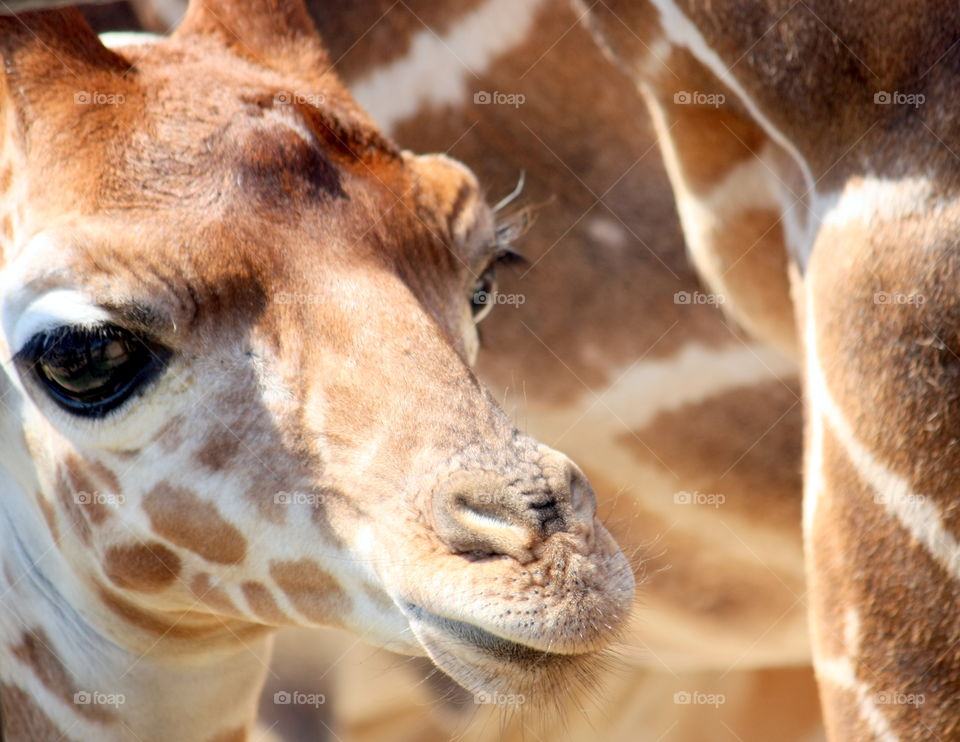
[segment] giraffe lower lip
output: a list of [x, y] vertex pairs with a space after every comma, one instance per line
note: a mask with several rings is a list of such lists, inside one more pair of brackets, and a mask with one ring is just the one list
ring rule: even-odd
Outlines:
[[441, 616], [409, 602], [406, 606], [407, 611], [412, 617], [441, 631], [446, 635], [459, 640], [474, 649], [478, 649], [499, 659], [523, 662], [542, 659], [553, 654], [503, 638], [472, 624]]

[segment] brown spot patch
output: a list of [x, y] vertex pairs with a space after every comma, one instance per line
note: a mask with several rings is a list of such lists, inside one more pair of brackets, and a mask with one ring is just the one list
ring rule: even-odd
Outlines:
[[179, 575], [181, 567], [181, 560], [174, 552], [160, 542], [154, 542], [112, 547], [108, 549], [103, 564], [104, 573], [117, 586], [124, 589], [146, 592], [157, 592], [169, 586]]
[[715, 395], [703, 401], [658, 414], [642, 430], [624, 434], [617, 440], [643, 463], [658, 467], [666, 466], [679, 477], [685, 489], [725, 495], [724, 512], [740, 512], [761, 523], [777, 527], [799, 540], [801, 497], [802, 406], [797, 382], [772, 380]]
[[344, 615], [350, 608], [349, 598], [331, 575], [314, 562], [308, 559], [295, 561], [273, 562], [270, 571], [271, 576], [292, 602], [299, 612], [311, 620], [326, 624], [332, 623], [337, 618]]
[[64, 475], [64, 470], [61, 469], [55, 483], [55, 489], [66, 517], [76, 535], [84, 545], [89, 545], [91, 541], [91, 528], [79, 504], [77, 494], [72, 488], [68, 480]]
[[190, 491], [161, 483], [145, 496], [144, 505], [156, 533], [170, 541], [199, 555], [209, 561], [222, 564], [238, 564], [244, 560], [246, 551], [246, 541], [239, 530], [222, 518], [214, 505], [203, 501]]
[[694, 261], [703, 270], [704, 281], [714, 289], [721, 292], [730, 300], [726, 310], [758, 337], [775, 342], [777, 346], [796, 352], [796, 327], [788, 277], [788, 263], [784, 243], [780, 211], [772, 209], [744, 209], [730, 214], [718, 213], [718, 226], [709, 233], [710, 257], [694, 254]]
[[214, 471], [219, 471], [225, 468], [236, 455], [240, 445], [240, 441], [236, 436], [225, 430], [221, 433], [217, 432], [211, 433], [195, 454], [197, 461], [206, 467]]
[[315, 142], [309, 142], [292, 129], [278, 127], [272, 130], [253, 129], [238, 148], [235, 165], [238, 180], [242, 185], [244, 194], [262, 208], [289, 208], [291, 203], [290, 193], [302, 194], [310, 201], [347, 197], [341, 185], [339, 170]]
[[[91, 541], [91, 524], [102, 524], [110, 514], [110, 509], [100, 501], [99, 495], [116, 495], [120, 487], [114, 473], [98, 462], [85, 465], [75, 455], [70, 455], [65, 460], [55, 484], [55, 490], [73, 530], [84, 544], [89, 545]], [[41, 497], [40, 504], [49, 525], [51, 522]], [[58, 533], [51, 527], [56, 539]]]
[[97, 481], [101, 491], [105, 491], [114, 494], [121, 494], [121, 485], [114, 472], [101, 462], [97, 461], [88, 463], [87, 474]]
[[67, 736], [34, 701], [29, 695], [16, 686], [5, 684], [1, 684], [0, 689], [3, 710], [2, 721], [2, 738], [11, 742], [31, 740], [57, 740], [61, 742], [73, 742], [75, 738]]
[[[32, 671], [48, 690], [70, 704], [74, 704], [74, 694], [78, 689], [69, 672], [52, 648], [51, 641], [41, 629], [25, 632], [20, 644], [12, 648], [12, 654]], [[113, 717], [104, 707], [76, 705], [77, 712], [89, 718], [103, 721]]]
[[290, 624], [291, 620], [279, 607], [274, 600], [269, 590], [261, 583], [249, 581], [242, 584], [242, 589], [245, 597], [250, 607], [257, 616], [269, 624], [276, 625]]
[[[117, 481], [111, 472], [101, 465], [95, 463], [89, 465], [85, 470], [82, 462], [76, 456], [70, 455], [65, 459], [65, 477], [71, 488], [80, 509], [94, 525], [102, 523], [109, 515], [109, 510], [96, 495], [101, 494], [117, 494]], [[105, 474], [110, 475], [101, 483], [90, 474]]]
[[277, 495], [283, 489], [278, 484], [278, 476], [271, 471], [263, 468], [258, 468], [257, 472], [253, 475], [245, 494], [246, 499], [256, 505], [260, 514], [274, 524], [283, 524], [286, 515], [287, 507], [278, 500]]

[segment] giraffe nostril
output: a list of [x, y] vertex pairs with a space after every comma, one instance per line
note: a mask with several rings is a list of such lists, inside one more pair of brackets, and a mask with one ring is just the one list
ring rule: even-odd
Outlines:
[[481, 490], [477, 492], [460, 491], [451, 498], [441, 498], [436, 511], [438, 518], [438, 527], [441, 535], [451, 549], [461, 554], [490, 555], [508, 555], [521, 561], [529, 560], [529, 549], [536, 537], [532, 530], [516, 518], [509, 505], [504, 504], [506, 497]]
[[559, 507], [558, 499], [554, 496], [542, 502], [532, 503], [528, 506], [538, 521], [540, 530], [543, 536], [548, 536], [563, 529], [564, 523]]
[[583, 473], [562, 454], [547, 449], [538, 460], [536, 468], [525, 471], [519, 466], [515, 472], [460, 470], [449, 475], [443, 485], [433, 492], [431, 505], [437, 534], [453, 552], [460, 554], [508, 555], [522, 562], [531, 560], [537, 544], [558, 533], [567, 532], [581, 536], [590, 532], [595, 511], [595, 496]]

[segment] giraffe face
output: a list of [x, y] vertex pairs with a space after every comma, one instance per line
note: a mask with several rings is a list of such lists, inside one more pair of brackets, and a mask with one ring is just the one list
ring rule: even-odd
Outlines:
[[[582, 669], [625, 620], [634, 589], [629, 565], [595, 515], [594, 493], [568, 459], [518, 432], [478, 384], [469, 367], [477, 348], [475, 291], [488, 281], [500, 257], [492, 217], [470, 172], [446, 157], [401, 153], [381, 136], [330, 74], [306, 82], [247, 60], [196, 22], [194, 31], [119, 55], [97, 49], [93, 60], [73, 49], [76, 69], [64, 73], [60, 59], [47, 59], [42, 92], [24, 70], [5, 129], [5, 162], [15, 205], [3, 247], [2, 295], [4, 386], [21, 455], [15, 467], [54, 547], [63, 552], [116, 638], [134, 635], [162, 645], [220, 633], [226, 625], [340, 625], [394, 650], [429, 655], [459, 682], [476, 690], [530, 688], [574, 666]], [[13, 60], [36, 72], [43, 51]]]

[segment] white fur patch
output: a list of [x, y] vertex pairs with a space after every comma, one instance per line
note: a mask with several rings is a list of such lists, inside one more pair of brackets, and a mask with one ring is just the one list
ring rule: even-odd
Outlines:
[[[807, 191], [812, 198], [816, 198], [816, 184], [810, 167], [793, 144], [769, 119], [747, 93], [736, 77], [716, 52], [710, 47], [698, 29], [671, 0], [651, 0], [661, 15], [661, 26], [672, 43], [686, 48], [736, 95], [747, 109], [754, 121], [761, 126], [770, 138], [788, 152], [801, 170]], [[801, 245], [790, 245], [801, 266], [805, 266], [819, 226], [812, 217], [808, 222]]]
[[449, 32], [441, 36], [426, 28], [412, 36], [409, 53], [402, 58], [369, 72], [349, 85], [352, 94], [367, 110], [384, 131], [391, 132], [397, 124], [414, 116], [425, 107], [459, 106], [471, 91], [471, 87], [480, 88], [479, 74], [483, 73], [495, 58], [522, 42], [530, 32], [535, 15], [544, 0], [488, 0], [475, 10], [463, 16]]
[[628, 245], [628, 232], [622, 225], [613, 219], [601, 216], [590, 219], [586, 225], [586, 231], [591, 240], [605, 247], [613, 249], [620, 249]]
[[739, 345], [717, 349], [709, 348], [697, 343], [689, 343], [673, 356], [662, 360], [646, 360], [631, 366], [610, 386], [599, 394], [600, 407], [615, 411], [621, 421], [632, 430], [642, 429], [659, 414], [690, 404], [695, 404], [731, 390], [770, 381], [778, 376], [790, 376], [796, 372], [795, 363], [763, 345]]
[[[665, 162], [671, 175], [682, 225], [691, 253], [699, 257], [698, 266], [708, 263], [705, 259], [712, 251], [715, 233], [744, 212], [767, 209], [785, 216], [799, 204], [776, 176], [773, 147], [763, 147], [758, 156], [743, 160], [733, 167], [705, 194], [691, 190], [684, 175], [679, 154], [672, 145], [664, 150]], [[797, 235], [784, 228], [785, 239], [797, 241]]]
[[107, 322], [110, 318], [109, 313], [94, 304], [90, 298], [79, 292], [71, 290], [55, 290], [41, 296], [31, 302], [16, 321], [8, 335], [13, 349], [19, 350], [37, 333], [63, 326], [88, 326]]
[[853, 223], [867, 225], [896, 220], [914, 215], [927, 213], [937, 205], [935, 186], [930, 179], [922, 176], [897, 179], [870, 177], [856, 177], [847, 181], [842, 192], [830, 194], [830, 206], [823, 215], [823, 225], [839, 227]]
[[63, 240], [49, 233], [39, 233], [25, 244], [0, 275], [0, 323], [10, 354], [17, 352], [35, 333], [60, 325], [85, 325], [103, 322], [109, 316], [90, 296], [75, 290], [60, 288], [40, 293], [32, 285], [40, 275], [48, 275], [63, 263], [62, 253], [66, 246]]
[[818, 660], [816, 669], [817, 679], [839, 688], [852, 692], [855, 697], [859, 715], [873, 733], [877, 742], [898, 742], [898, 738], [877, 706], [876, 694], [871, 693], [868, 684], [857, 680], [852, 663], [847, 657], [835, 659]]
[[639, 69], [640, 74], [645, 77], [652, 77], [667, 68], [666, 61], [672, 53], [673, 45], [667, 38], [661, 36], [652, 41], [647, 48], [647, 59], [641, 65]]
[[146, 32], [126, 31], [112, 31], [99, 34], [100, 41], [107, 47], [113, 49], [126, 46], [135, 46], [149, 44], [164, 38], [156, 34]]

